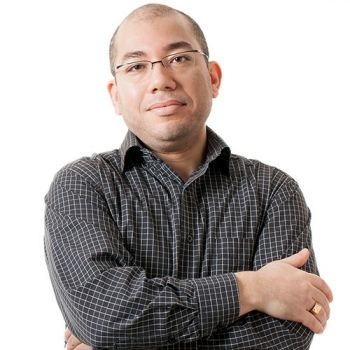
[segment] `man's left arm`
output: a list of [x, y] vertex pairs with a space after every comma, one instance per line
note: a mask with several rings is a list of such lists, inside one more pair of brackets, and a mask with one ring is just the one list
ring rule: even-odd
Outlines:
[[[257, 239], [253, 262], [253, 271], [258, 271], [273, 261], [279, 261], [299, 252], [304, 248], [308, 249], [310, 253], [308, 261], [300, 268], [310, 274], [319, 275], [312, 243], [312, 235], [310, 226], [311, 214], [303, 195], [295, 180], [288, 178], [275, 187], [267, 203], [265, 217]], [[258, 346], [268, 346], [266, 348], [305, 349], [310, 346], [314, 333], [301, 323], [280, 319], [270, 316], [274, 312], [265, 305], [263, 309], [250, 312], [237, 322], [237, 330], [243, 331], [241, 326], [244, 322], [243, 333], [246, 330], [250, 338], [250, 343], [254, 343]], [[271, 279], [271, 285], [284, 284], [281, 280], [275, 282], [272, 274]], [[301, 299], [305, 297], [303, 290], [298, 290]], [[276, 299], [281, 297], [276, 292]], [[292, 278], [291, 274], [285, 278]], [[271, 287], [271, 291], [276, 289]], [[276, 305], [280, 304], [276, 300]]]

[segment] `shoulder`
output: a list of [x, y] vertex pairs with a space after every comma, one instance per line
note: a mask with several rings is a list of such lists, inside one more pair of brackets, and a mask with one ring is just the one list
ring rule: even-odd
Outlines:
[[272, 165], [269, 165], [261, 161], [254, 159], [250, 159], [239, 155], [231, 154], [230, 161], [231, 169], [235, 172], [249, 174], [253, 174], [257, 177], [264, 179], [265, 178], [269, 178], [273, 179], [280, 178], [289, 180], [293, 180], [293, 178], [285, 172], [277, 167]]
[[233, 181], [241, 181], [244, 179], [249, 182], [251, 186], [271, 197], [278, 193], [283, 193], [286, 195], [292, 195], [295, 191], [300, 192], [299, 186], [297, 182], [294, 178], [284, 171], [275, 166], [269, 165], [261, 161], [254, 159], [249, 159], [239, 155], [231, 154], [230, 161], [230, 173], [233, 178]]
[[112, 151], [95, 154], [89, 157], [85, 156], [71, 162], [62, 167], [54, 176], [53, 183], [58, 182], [68, 184], [66, 183], [79, 182], [85, 182], [90, 184], [94, 187], [99, 185], [103, 180], [104, 178], [109, 177], [113, 174], [118, 174], [120, 167], [120, 157], [119, 150], [114, 150]]

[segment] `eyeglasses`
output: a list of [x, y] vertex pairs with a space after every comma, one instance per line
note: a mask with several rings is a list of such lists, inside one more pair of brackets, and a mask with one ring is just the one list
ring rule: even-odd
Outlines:
[[207, 60], [209, 59], [207, 55], [200, 50], [190, 50], [171, 54], [166, 56], [160, 60], [154, 61], [143, 60], [131, 62], [116, 66], [115, 71], [116, 74], [119, 73], [125, 78], [131, 81], [139, 82], [148, 79], [151, 75], [152, 70], [155, 63], [162, 63], [163, 67], [167, 70], [171, 72], [181, 72], [185, 71], [189, 69], [195, 65], [195, 54], [198, 53], [205, 56]]

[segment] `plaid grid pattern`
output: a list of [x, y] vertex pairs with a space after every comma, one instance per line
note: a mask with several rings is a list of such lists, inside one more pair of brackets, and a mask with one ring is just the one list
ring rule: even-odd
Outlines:
[[279, 320], [258, 312], [253, 312], [239, 318], [239, 294], [233, 271], [256, 270], [274, 260], [286, 257], [307, 246], [311, 251], [311, 257], [303, 269], [318, 274], [311, 238], [310, 214], [297, 183], [284, 172], [259, 162], [231, 154], [229, 147], [208, 127], [208, 149], [206, 162], [184, 183], [170, 167], [142, 146], [133, 134], [129, 131], [119, 150], [83, 158], [69, 164], [57, 173], [46, 196], [45, 233], [44, 244], [47, 264], [58, 303], [67, 325], [78, 338], [95, 349], [308, 349], [314, 334], [299, 323]]

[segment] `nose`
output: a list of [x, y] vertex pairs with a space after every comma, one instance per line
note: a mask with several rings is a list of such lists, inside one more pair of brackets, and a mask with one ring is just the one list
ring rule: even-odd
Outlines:
[[[173, 77], [173, 73], [169, 71], [164, 67], [163, 63], [160, 59], [159, 61], [156, 61], [152, 62], [152, 67], [151, 74], [149, 82], [150, 89], [153, 91], [162, 90], [171, 90], [173, 89], [177, 86]], [[161, 64], [156, 64], [159, 63]]]

